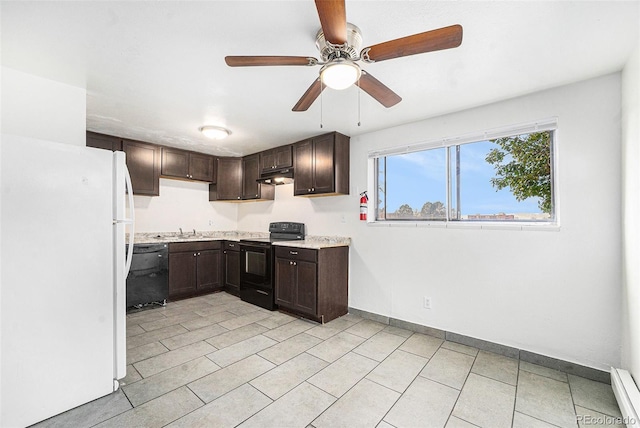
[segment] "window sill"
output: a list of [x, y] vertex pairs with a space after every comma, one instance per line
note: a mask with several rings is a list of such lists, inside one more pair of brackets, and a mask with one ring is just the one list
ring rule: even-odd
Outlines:
[[434, 222], [392, 221], [372, 221], [367, 223], [368, 226], [377, 227], [393, 227], [426, 228], [453, 229], [497, 230], [532, 231], [543, 231], [556, 232], [560, 231], [560, 225], [556, 223], [537, 222], [507, 223], [483, 222], [466, 221]]

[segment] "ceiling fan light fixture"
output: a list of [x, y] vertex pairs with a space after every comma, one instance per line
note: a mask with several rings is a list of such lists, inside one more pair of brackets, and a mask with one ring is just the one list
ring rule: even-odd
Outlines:
[[231, 133], [230, 131], [224, 128], [215, 126], [203, 126], [199, 128], [199, 129], [202, 134], [208, 138], [218, 140], [228, 137]]
[[357, 82], [361, 75], [361, 70], [359, 66], [350, 60], [340, 58], [331, 62], [323, 67], [320, 72], [320, 77], [323, 84], [331, 89], [341, 90], [345, 89]]

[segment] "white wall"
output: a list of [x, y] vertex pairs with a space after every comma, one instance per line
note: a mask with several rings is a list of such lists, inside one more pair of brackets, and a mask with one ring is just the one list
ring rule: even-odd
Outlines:
[[195, 229], [199, 231], [224, 230], [236, 230], [237, 224], [237, 203], [209, 202], [208, 183], [191, 182], [168, 179], [160, 179], [160, 196], [153, 197], [143, 196], [134, 196], [134, 203], [136, 220], [135, 224], [136, 232], [177, 232], [180, 227], [186, 232]]
[[640, 85], [640, 43], [624, 69], [622, 75], [622, 148], [623, 202], [622, 206], [623, 220], [623, 238], [622, 242], [623, 252], [622, 348], [622, 368], [630, 370], [637, 383], [640, 379], [640, 221]]
[[[356, 308], [535, 352], [605, 370], [620, 363], [621, 247], [620, 205], [621, 201], [620, 155], [620, 74], [615, 74], [510, 100], [351, 138], [351, 192], [349, 196], [309, 199], [292, 197], [292, 185], [278, 187], [275, 203], [266, 210], [261, 206], [247, 204], [239, 207], [238, 228], [244, 230], [264, 230], [269, 221], [284, 220], [305, 221], [309, 234], [330, 234], [351, 236], [350, 267], [350, 306]], [[547, 118], [557, 115], [559, 123], [557, 137], [559, 214], [562, 222], [560, 231], [521, 231], [369, 226], [358, 220], [358, 193], [367, 187], [367, 154], [370, 150], [409, 144]], [[422, 296], [431, 296], [433, 309], [422, 308]]]
[[[6, 67], [1, 67], [0, 74], [0, 131], [3, 133], [84, 146], [85, 142], [86, 110], [86, 91], [82, 88], [75, 87], [28, 74]], [[5, 401], [0, 391], [0, 415], [5, 415], [2, 410]], [[0, 372], [0, 385], [5, 377]], [[0, 359], [4, 356], [0, 348]]]
[[2, 67], [1, 81], [2, 125], [2, 133], [18, 135], [76, 145], [85, 145], [86, 117], [86, 90], [21, 72], [7, 67]]

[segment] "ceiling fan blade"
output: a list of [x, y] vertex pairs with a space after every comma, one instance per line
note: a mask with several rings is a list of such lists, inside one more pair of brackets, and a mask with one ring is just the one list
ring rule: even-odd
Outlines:
[[316, 6], [320, 20], [323, 33], [324, 33], [325, 40], [333, 44], [341, 45], [346, 43], [347, 38], [346, 15], [345, 0], [315, 0]]
[[231, 67], [256, 66], [311, 66], [317, 64], [317, 59], [310, 57], [282, 56], [226, 56], [225, 59], [226, 64]]
[[318, 77], [307, 90], [293, 108], [292, 111], [306, 111], [313, 103], [321, 93], [324, 88], [324, 85], [322, 85]]
[[462, 26], [458, 25], [454, 25], [393, 40], [382, 43], [363, 49], [361, 56], [366, 62], [375, 62], [422, 53], [458, 47], [461, 44], [463, 31]]
[[402, 100], [402, 98], [378, 80], [368, 73], [363, 71], [359, 81], [355, 84], [387, 108], [394, 106]]

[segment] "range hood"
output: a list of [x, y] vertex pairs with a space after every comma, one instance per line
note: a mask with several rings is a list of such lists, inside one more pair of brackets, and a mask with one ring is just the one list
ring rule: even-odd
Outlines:
[[285, 168], [271, 171], [261, 174], [260, 178], [256, 180], [259, 183], [274, 185], [289, 184], [293, 182], [294, 174], [293, 168]]

